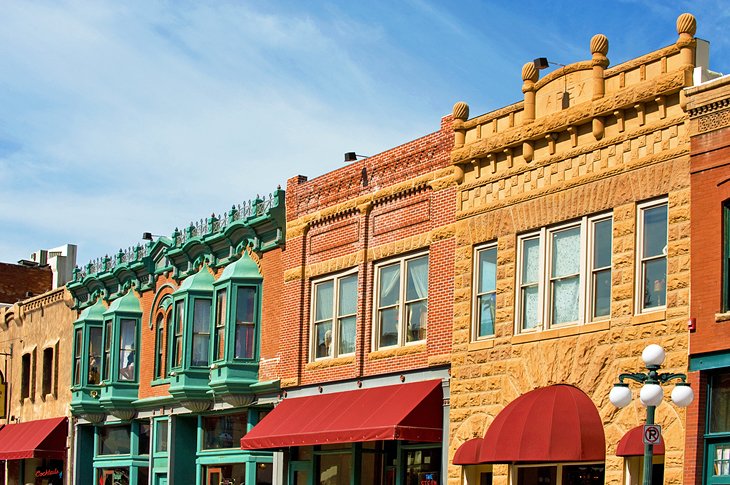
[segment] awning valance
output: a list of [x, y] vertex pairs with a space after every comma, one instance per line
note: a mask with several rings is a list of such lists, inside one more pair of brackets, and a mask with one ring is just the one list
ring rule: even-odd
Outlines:
[[246, 449], [273, 449], [286, 447], [385, 440], [410, 440], [426, 442], [440, 442], [442, 438], [443, 397], [441, 379], [401, 384], [327, 394], [285, 399], [241, 440], [241, 448]]
[[508, 404], [497, 416], [487, 430], [480, 450], [479, 461], [483, 463], [554, 462], [605, 461], [605, 436], [601, 419], [595, 406], [589, 397], [578, 388], [568, 385], [554, 385], [528, 392]]
[[[643, 426], [639, 425], [626, 432], [617, 445], [616, 456], [640, 456], [644, 455], [643, 430]], [[664, 455], [665, 451], [665, 447], [663, 437], [661, 437], [659, 443], [653, 446], [653, 455]]]
[[47, 458], [64, 460], [66, 456], [67, 417], [60, 417], [50, 419], [38, 420], [6, 425], [0, 431], [0, 460], [16, 460], [30, 458]]
[[474, 465], [479, 464], [481, 446], [483, 442], [483, 438], [474, 438], [463, 443], [457, 450], [453, 459], [453, 464], [458, 465]]

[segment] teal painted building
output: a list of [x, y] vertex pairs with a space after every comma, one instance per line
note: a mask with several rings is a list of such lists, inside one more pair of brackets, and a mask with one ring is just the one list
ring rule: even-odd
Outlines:
[[259, 422], [279, 399], [278, 338], [262, 339], [262, 335], [278, 336], [278, 316], [283, 278], [281, 256], [285, 233], [284, 191], [277, 189], [272, 195], [236, 206], [223, 216], [212, 216], [172, 234], [103, 258], [75, 271], [73, 280], [68, 286], [80, 315], [73, 325], [72, 398], [70, 406], [74, 422], [72, 483], [113, 485], [172, 484], [184, 485], [273, 484], [274, 468], [272, 452], [241, 450], [239, 441]]

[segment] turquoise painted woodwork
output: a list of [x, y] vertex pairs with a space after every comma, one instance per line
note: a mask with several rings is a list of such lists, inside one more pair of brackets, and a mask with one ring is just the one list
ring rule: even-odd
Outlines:
[[[100, 386], [99, 385], [100, 377], [101, 335], [103, 323], [103, 315], [106, 310], [101, 298], [98, 298], [94, 304], [84, 309], [73, 324], [74, 334], [72, 365], [71, 409], [74, 414], [98, 414], [103, 412], [99, 399]], [[97, 341], [92, 343], [93, 335], [98, 335]], [[93, 348], [94, 344], [99, 348]]]
[[139, 362], [140, 322], [142, 314], [139, 299], [134, 295], [134, 290], [130, 288], [125, 294], [112, 301], [108, 309], [102, 315], [104, 323], [103, 332], [103, 349], [101, 370], [102, 376], [99, 401], [104, 410], [112, 414], [134, 410], [133, 402], [138, 399], [139, 377]]

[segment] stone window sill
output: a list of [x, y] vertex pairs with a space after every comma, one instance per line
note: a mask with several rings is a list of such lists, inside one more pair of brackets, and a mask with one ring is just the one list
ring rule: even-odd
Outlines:
[[730, 312], [727, 312], [723, 313], [716, 313], [715, 315], [715, 319], [716, 323], [721, 323], [730, 322]]
[[355, 356], [349, 356], [347, 357], [333, 358], [329, 359], [325, 359], [313, 362], [307, 363], [305, 367], [306, 370], [314, 370], [355, 364]]
[[630, 323], [633, 325], [637, 325], [655, 322], [661, 321], [666, 319], [666, 310], [662, 310], [658, 311], [654, 311], [649, 313], [638, 314], [631, 317]]
[[590, 333], [608, 330], [610, 327], [610, 319], [581, 325], [574, 325], [523, 334], [516, 335], [511, 338], [511, 344], [518, 344], [545, 340]]
[[368, 360], [375, 360], [413, 354], [426, 352], [427, 348], [426, 343], [421, 343], [423, 344], [409, 345], [402, 347], [396, 347], [372, 352], [368, 354]]
[[468, 345], [468, 351], [475, 351], [493, 348], [495, 344], [495, 338], [493, 337], [487, 339], [470, 342]]

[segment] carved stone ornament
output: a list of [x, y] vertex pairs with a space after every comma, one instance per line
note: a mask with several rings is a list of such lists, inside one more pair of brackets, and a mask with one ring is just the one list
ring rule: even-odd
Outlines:
[[681, 36], [682, 34], [686, 34], [692, 37], [695, 35], [697, 26], [696, 18], [692, 14], [688, 13], [682, 13], [678, 18], [676, 23], [677, 33]]
[[211, 406], [211, 401], [207, 400], [190, 400], [181, 402], [181, 405], [192, 412], [202, 412], [208, 410]]
[[83, 414], [80, 414], [79, 417], [91, 423], [96, 424], [102, 423], [105, 419], [106, 418], [106, 414], [102, 413], [87, 413]]
[[609, 44], [608, 39], [605, 35], [601, 34], [597, 34], [592, 37], [590, 44], [590, 49], [592, 54], [599, 54], [604, 56], [608, 54]]
[[251, 394], [227, 394], [222, 396], [223, 401], [235, 407], [246, 407], [251, 405], [255, 400], [255, 395]]
[[539, 75], [537, 68], [535, 66], [534, 62], [528, 62], [523, 65], [522, 72], [522, 77], [523, 81], [537, 82]]
[[133, 419], [136, 415], [136, 410], [132, 409], [110, 409], [109, 412], [112, 415], [123, 421], [128, 421]]
[[469, 118], [469, 107], [467, 103], [461, 101], [454, 104], [453, 109], [453, 115], [454, 119], [457, 119], [465, 121]]

